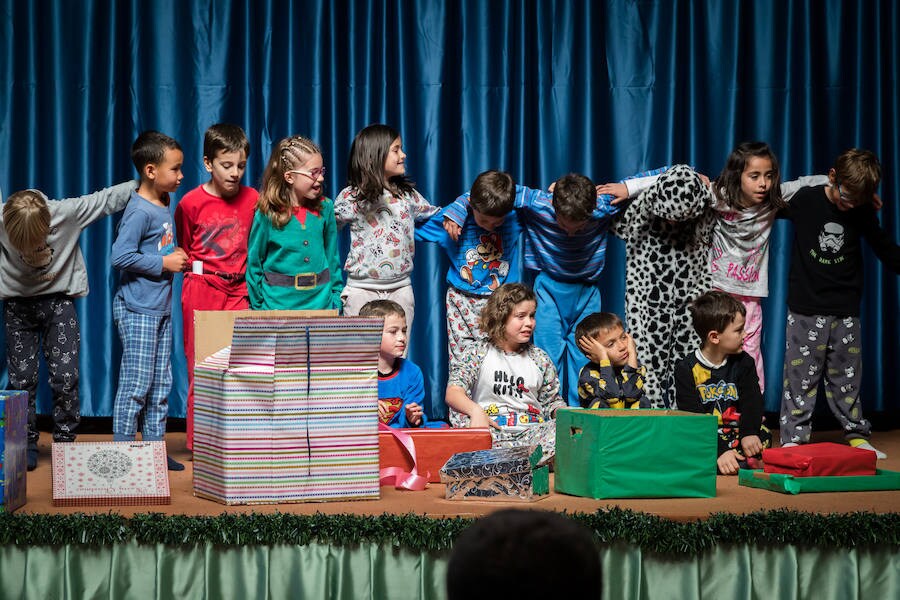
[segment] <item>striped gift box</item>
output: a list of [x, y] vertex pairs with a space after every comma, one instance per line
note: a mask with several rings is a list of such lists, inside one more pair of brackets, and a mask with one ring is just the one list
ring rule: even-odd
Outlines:
[[256, 504], [379, 498], [377, 412], [377, 367], [383, 320], [376, 318], [348, 317], [321, 318], [260, 316], [235, 318], [232, 345], [195, 365], [195, 377], [193, 486], [195, 495], [228, 504]]

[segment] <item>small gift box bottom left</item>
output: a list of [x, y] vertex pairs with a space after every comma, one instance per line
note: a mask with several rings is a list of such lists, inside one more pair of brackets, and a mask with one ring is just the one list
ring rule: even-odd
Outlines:
[[155, 505], [171, 503], [167, 466], [165, 441], [148, 442], [125, 442], [53, 443], [52, 448], [53, 506]]

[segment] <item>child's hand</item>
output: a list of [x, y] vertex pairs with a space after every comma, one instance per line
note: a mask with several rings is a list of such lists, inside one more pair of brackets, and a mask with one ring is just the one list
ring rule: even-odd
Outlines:
[[628, 199], [628, 189], [626, 185], [622, 183], [609, 183], [596, 186], [597, 196], [605, 194], [613, 196], [612, 205], [615, 205], [625, 201]]
[[387, 423], [390, 414], [389, 407], [390, 406], [388, 402], [380, 399], [378, 401], [378, 408], [379, 418], [381, 422]]
[[454, 242], [458, 241], [459, 236], [461, 232], [461, 227], [456, 223], [450, 219], [444, 216], [443, 223], [443, 227], [449, 236]]
[[737, 473], [739, 469], [738, 459], [743, 458], [736, 450], [729, 449], [717, 458], [717, 465], [719, 473], [723, 475], [733, 475]]
[[763, 445], [759, 437], [755, 435], [747, 436], [741, 439], [741, 448], [745, 457], [754, 457], [763, 451]]
[[636, 344], [633, 337], [630, 332], [626, 332], [627, 347], [628, 357], [626, 363], [633, 368], [637, 369], [638, 365], [637, 357]]
[[599, 364], [601, 361], [608, 360], [608, 354], [606, 350], [603, 346], [597, 339], [587, 336], [582, 336], [577, 341], [578, 346], [592, 362]]
[[411, 425], [417, 427], [422, 424], [423, 410], [419, 404], [413, 402], [406, 405], [405, 409], [407, 422]]
[[470, 428], [491, 428], [500, 429], [496, 422], [489, 418], [482, 408], [478, 407], [477, 412], [470, 416]]
[[701, 180], [706, 187], [711, 187], [711, 181], [709, 177], [703, 173], [697, 172], [697, 175]]
[[180, 247], [176, 247], [173, 252], [163, 257], [163, 270], [169, 272], [176, 273], [184, 271], [188, 267], [189, 261], [187, 254]]

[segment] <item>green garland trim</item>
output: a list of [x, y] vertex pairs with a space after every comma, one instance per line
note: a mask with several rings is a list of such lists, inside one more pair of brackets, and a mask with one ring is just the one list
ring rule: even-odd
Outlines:
[[[374, 544], [414, 551], [442, 552], [451, 548], [455, 539], [473, 520], [459, 517], [442, 519], [413, 515], [384, 514], [377, 516], [274, 513], [270, 514], [222, 514], [218, 516], [168, 516], [157, 513], [142, 514], [129, 518], [114, 514], [43, 514], [37, 515], [0, 513], [0, 545], [97, 546], [132, 542], [176, 546], [207, 544], [218, 546], [329, 544], [343, 546]], [[783, 510], [761, 511], [743, 515], [717, 513], [704, 520], [679, 522], [644, 513], [612, 508], [591, 514], [575, 513], [566, 515], [591, 529], [602, 546], [622, 543], [640, 548], [644, 552], [685, 557], [698, 555], [718, 545], [784, 546], [838, 548], [872, 547], [900, 549], [900, 513], [879, 514], [867, 512], [820, 514]]]

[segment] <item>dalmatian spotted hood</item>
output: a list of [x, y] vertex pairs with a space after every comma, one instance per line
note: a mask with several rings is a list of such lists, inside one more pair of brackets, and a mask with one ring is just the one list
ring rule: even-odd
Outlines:
[[675, 165], [665, 172], [655, 186], [648, 190], [647, 204], [649, 212], [654, 216], [670, 222], [686, 222], [700, 217], [711, 204], [712, 199], [710, 190], [691, 167], [687, 165]]

